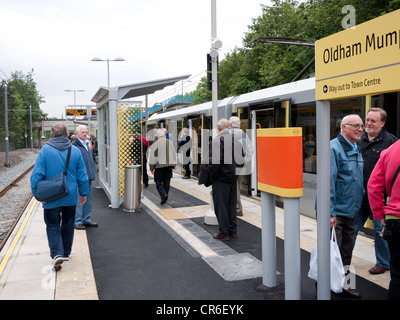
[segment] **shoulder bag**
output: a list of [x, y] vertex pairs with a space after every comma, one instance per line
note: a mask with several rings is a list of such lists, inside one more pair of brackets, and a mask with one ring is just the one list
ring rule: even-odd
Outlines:
[[58, 200], [68, 195], [69, 193], [67, 182], [67, 171], [69, 163], [71, 152], [71, 147], [69, 147], [68, 152], [65, 171], [57, 174], [47, 179], [39, 181], [36, 187], [35, 192], [35, 198], [39, 201], [46, 202], [46, 203]]

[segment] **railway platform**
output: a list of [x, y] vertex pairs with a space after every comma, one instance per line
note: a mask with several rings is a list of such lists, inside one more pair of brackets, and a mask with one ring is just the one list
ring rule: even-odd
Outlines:
[[[0, 254], [0, 300], [189, 300], [193, 301], [230, 300], [284, 300], [283, 223], [283, 209], [276, 208], [277, 255], [278, 285], [273, 288], [265, 288], [262, 284], [261, 239], [261, 202], [256, 198], [241, 197], [245, 213], [238, 220], [238, 237], [225, 242], [213, 239], [212, 234], [218, 232], [218, 226], [204, 224], [204, 215], [210, 208], [210, 189], [198, 185], [195, 179], [182, 179], [179, 174], [174, 173], [168, 202], [162, 206], [152, 179], [148, 188], [144, 189], [140, 211], [129, 214], [121, 209], [109, 209], [109, 201], [102, 189], [94, 188], [92, 220], [98, 222], [99, 227], [76, 230], [71, 259], [63, 263], [60, 271], [54, 273], [52, 269], [41, 204], [33, 199]], [[356, 288], [364, 300], [386, 300], [390, 277], [389, 272], [379, 275], [369, 275], [368, 270], [375, 264], [374, 243], [370, 238], [360, 235], [356, 243], [352, 261], [356, 275]], [[301, 300], [316, 300], [315, 282], [307, 277], [311, 249], [316, 243], [317, 221], [301, 215]], [[167, 310], [165, 305], [159, 303], [161, 313]], [[348, 299], [336, 294], [332, 299]]]

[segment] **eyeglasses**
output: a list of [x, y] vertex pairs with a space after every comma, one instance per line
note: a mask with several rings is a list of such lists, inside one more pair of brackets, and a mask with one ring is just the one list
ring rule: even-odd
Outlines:
[[347, 125], [351, 126], [357, 130], [360, 129], [364, 130], [362, 129], [364, 129], [364, 125], [362, 124], [345, 124], [343, 125]]

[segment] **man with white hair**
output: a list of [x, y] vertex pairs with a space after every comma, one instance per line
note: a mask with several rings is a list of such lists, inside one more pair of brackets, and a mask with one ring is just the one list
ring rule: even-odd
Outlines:
[[89, 180], [89, 192], [87, 196], [87, 200], [83, 206], [77, 205], [76, 209], [75, 222], [75, 229], [81, 230], [87, 227], [96, 227], [99, 225], [97, 223], [91, 221], [92, 207], [92, 183], [96, 178], [97, 171], [95, 162], [94, 161], [92, 151], [90, 150], [87, 138], [88, 133], [86, 125], [78, 125], [76, 133], [76, 139], [71, 143], [79, 149], [82, 155], [84, 161], [88, 176]]
[[[363, 122], [359, 115], [352, 114], [344, 117], [341, 123], [341, 133], [334, 139], [330, 141], [330, 204], [331, 228], [335, 227], [335, 231], [337, 238], [337, 242], [344, 267], [351, 264], [355, 226], [355, 216], [361, 205], [364, 191], [363, 184], [363, 157], [356, 144], [361, 138], [364, 128]], [[347, 289], [343, 288], [343, 292], [353, 297], [360, 298], [360, 296], [353, 288]], [[325, 214], [319, 212], [316, 214]]]
[[207, 170], [209, 179], [212, 185], [212, 194], [215, 212], [219, 226], [219, 233], [212, 235], [216, 239], [226, 241], [237, 237], [236, 208], [237, 186], [237, 167], [243, 165], [243, 153], [241, 144], [233, 135], [229, 133], [229, 121], [226, 119], [220, 119], [217, 123], [217, 131], [218, 135], [211, 141], [209, 151], [209, 163], [203, 170]]
[[236, 216], [243, 216], [243, 207], [241, 201], [241, 196], [240, 187], [244, 179], [251, 171], [251, 160], [253, 152], [253, 148], [250, 140], [247, 135], [244, 131], [240, 129], [240, 120], [237, 116], [232, 116], [229, 120], [230, 129], [230, 133], [233, 134], [236, 139], [241, 142], [243, 151], [245, 156], [245, 163], [243, 167], [240, 171], [238, 177], [237, 188]]
[[172, 141], [166, 138], [166, 131], [163, 129], [159, 129], [156, 131], [157, 135], [157, 140], [150, 146], [149, 160], [150, 172], [154, 175], [154, 179], [156, 186], [157, 191], [158, 191], [161, 198], [161, 204], [165, 204], [168, 199], [168, 195], [170, 187], [170, 181], [172, 177], [172, 170], [176, 165], [176, 152]]

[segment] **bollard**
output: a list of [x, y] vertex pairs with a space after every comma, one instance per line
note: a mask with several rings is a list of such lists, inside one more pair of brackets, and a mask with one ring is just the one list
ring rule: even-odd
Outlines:
[[123, 210], [127, 212], [134, 212], [140, 209], [141, 185], [141, 165], [125, 165], [125, 174], [124, 197], [124, 203]]

